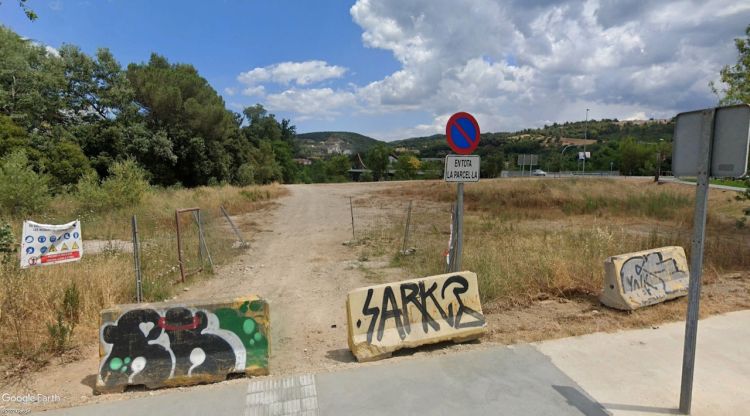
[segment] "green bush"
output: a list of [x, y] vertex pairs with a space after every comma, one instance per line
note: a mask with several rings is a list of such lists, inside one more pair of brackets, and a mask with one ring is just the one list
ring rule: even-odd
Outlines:
[[0, 163], [0, 206], [3, 210], [12, 214], [23, 215], [43, 211], [50, 202], [50, 195], [48, 186], [49, 178], [45, 175], [37, 173], [31, 168], [25, 151], [17, 150], [2, 159]]
[[0, 223], [0, 265], [7, 263], [13, 258], [12, 253], [14, 253], [15, 238], [12, 229], [11, 225], [7, 223]]
[[238, 168], [235, 181], [237, 186], [246, 186], [254, 184], [255, 178], [255, 170], [252, 164], [248, 163], [244, 163]]
[[49, 337], [49, 349], [55, 353], [62, 353], [68, 349], [74, 330], [79, 321], [80, 315], [80, 292], [75, 283], [71, 283], [64, 291], [62, 304], [59, 307], [56, 314], [57, 318], [55, 323], [47, 325]]
[[145, 171], [137, 165], [135, 161], [129, 160], [114, 163], [109, 170], [110, 176], [100, 183], [97, 174], [92, 172], [85, 175], [77, 184], [77, 197], [80, 208], [86, 211], [91, 211], [95, 212], [134, 206], [140, 203], [144, 195], [149, 189], [149, 184], [147, 180]]

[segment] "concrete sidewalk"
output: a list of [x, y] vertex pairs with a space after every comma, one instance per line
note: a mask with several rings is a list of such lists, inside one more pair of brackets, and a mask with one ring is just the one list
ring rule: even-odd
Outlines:
[[[672, 323], [657, 328], [606, 334], [602, 333], [526, 345], [493, 347], [466, 352], [371, 365], [332, 373], [251, 379], [246, 382], [191, 389], [143, 398], [47, 412], [51, 415], [151, 415], [445, 415], [653, 415], [676, 414], [679, 398], [684, 323]], [[742, 311], [701, 320], [699, 326], [693, 407], [693, 415], [750, 415], [750, 311]]]

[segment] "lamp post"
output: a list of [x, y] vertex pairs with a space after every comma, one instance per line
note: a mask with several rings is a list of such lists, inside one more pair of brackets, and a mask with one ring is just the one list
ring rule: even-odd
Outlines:
[[[586, 142], [584, 141], [583, 158], [583, 173], [585, 176], [586, 154]], [[587, 132], [588, 116], [589, 110], [587, 107], [586, 111], [585, 126], [584, 140], [586, 140], [587, 140]]]
[[563, 155], [566, 149], [574, 145], [565, 145], [562, 150], [561, 152], [560, 161], [560, 167], [559, 165], [558, 173], [560, 173], [562, 171]]

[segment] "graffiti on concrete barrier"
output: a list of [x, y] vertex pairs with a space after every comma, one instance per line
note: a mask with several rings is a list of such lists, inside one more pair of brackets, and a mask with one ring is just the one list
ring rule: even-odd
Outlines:
[[263, 301], [245, 301], [239, 308], [221, 307], [212, 311], [179, 306], [161, 310], [146, 308], [131, 309], [121, 314], [115, 322], [104, 323], [100, 330], [101, 344], [105, 350], [99, 370], [100, 383], [105, 386], [135, 385], [142, 384], [150, 385], [162, 383], [167, 380], [180, 377], [195, 377], [243, 371], [250, 367], [268, 367], [268, 343], [266, 331], [248, 312], [261, 312], [265, 306]]
[[[372, 343], [373, 335], [376, 335], [378, 342], [382, 340], [388, 319], [392, 319], [402, 342], [412, 331], [412, 322], [414, 317], [410, 316], [409, 305], [413, 305], [416, 310], [421, 316], [421, 324], [422, 330], [426, 335], [430, 330], [437, 332], [442, 328], [439, 321], [435, 319], [437, 315], [452, 328], [457, 329], [476, 327], [482, 327], [485, 323], [485, 319], [482, 314], [467, 306], [461, 296], [469, 290], [469, 282], [462, 275], [456, 275], [446, 278], [439, 287], [438, 282], [432, 282], [428, 287], [424, 281], [400, 283], [397, 294], [390, 285], [384, 288], [380, 304], [373, 300], [374, 288], [368, 289], [366, 297], [362, 311], [363, 315], [371, 317], [367, 333], [367, 342]], [[362, 323], [358, 320], [356, 324], [359, 329]], [[436, 316], [430, 313], [430, 308], [436, 312]]]
[[688, 278], [687, 272], [679, 269], [676, 261], [672, 258], [664, 259], [661, 252], [653, 252], [646, 255], [632, 257], [625, 261], [620, 271], [620, 276], [624, 293], [626, 293], [638, 290], [643, 290], [650, 295], [652, 291], [660, 291], [667, 294], [671, 293], [667, 282], [678, 279]]

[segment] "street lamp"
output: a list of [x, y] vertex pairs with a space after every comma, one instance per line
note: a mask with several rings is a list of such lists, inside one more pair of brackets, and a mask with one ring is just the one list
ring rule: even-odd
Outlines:
[[[588, 116], [589, 110], [587, 107], [586, 111], [585, 126], [584, 140], [587, 140], [587, 132]], [[584, 150], [583, 157], [583, 174], [585, 175], [586, 154], [586, 141], [584, 141], [584, 147], [583, 152]]]
[[560, 173], [562, 169], [563, 155], [565, 151], [568, 148], [573, 146], [575, 145], [565, 145], [561, 151], [560, 164], [558, 171], [558, 173]]

